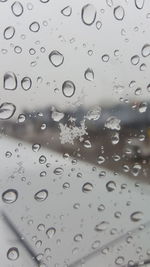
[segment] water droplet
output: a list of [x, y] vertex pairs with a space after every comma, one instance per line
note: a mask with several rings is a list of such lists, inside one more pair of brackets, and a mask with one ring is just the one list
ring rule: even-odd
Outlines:
[[16, 54], [20, 54], [22, 52], [22, 48], [20, 46], [16, 46], [14, 47], [14, 51]]
[[120, 257], [117, 257], [115, 261], [116, 265], [122, 265], [124, 262], [124, 257], [122, 256], [118, 256]]
[[142, 89], [141, 88], [137, 88], [135, 91], [135, 95], [139, 96], [140, 95], [142, 94]]
[[93, 109], [88, 111], [85, 117], [86, 119], [91, 120], [98, 120], [100, 118], [101, 114], [101, 107], [98, 106], [94, 108]]
[[14, 247], [13, 247], [9, 249], [7, 253], [7, 258], [10, 260], [14, 261], [18, 259], [19, 257], [19, 252], [18, 248]]
[[62, 175], [64, 171], [61, 167], [59, 167], [55, 169], [54, 172], [55, 175]]
[[63, 15], [68, 17], [69, 16], [72, 14], [72, 8], [70, 6], [66, 6], [65, 8], [61, 10], [61, 12]]
[[100, 246], [100, 242], [101, 241], [98, 240], [94, 241], [92, 245], [92, 249], [96, 249]]
[[135, 0], [135, 5], [138, 9], [142, 9], [144, 6], [145, 0]]
[[54, 121], [59, 122], [62, 118], [63, 120], [64, 114], [64, 113], [57, 111], [54, 107], [51, 115], [51, 116]]
[[39, 23], [35, 21], [36, 22], [32, 22], [29, 27], [30, 31], [34, 32], [38, 32], [40, 28], [40, 27]]
[[80, 242], [83, 238], [82, 234], [78, 234], [74, 236], [74, 241], [76, 242]]
[[150, 54], [150, 44], [146, 44], [142, 47], [141, 52], [142, 56], [145, 57], [149, 56]]
[[24, 77], [21, 81], [21, 85], [24, 90], [26, 91], [30, 89], [32, 85], [32, 82], [30, 77]]
[[8, 150], [5, 154], [6, 158], [10, 158], [12, 155], [13, 154], [9, 151]]
[[16, 201], [18, 197], [18, 193], [17, 190], [13, 189], [9, 189], [5, 191], [4, 191], [2, 195], [2, 199], [6, 204], [10, 204], [15, 202]]
[[113, 181], [108, 181], [110, 182], [106, 183], [106, 188], [108, 192], [111, 192], [115, 190], [116, 188], [116, 183]]
[[106, 0], [106, 4], [110, 7], [114, 6], [113, 5], [113, 1], [111, 0]]
[[44, 155], [41, 155], [39, 159], [39, 163], [42, 164], [46, 163], [47, 159], [46, 158]]
[[64, 56], [59, 52], [56, 50], [52, 51], [49, 55], [49, 58], [50, 62], [54, 65], [52, 66], [58, 67], [63, 64], [64, 60]]
[[99, 210], [97, 211], [104, 211], [105, 210], [105, 206], [102, 204], [100, 204], [97, 209]]
[[140, 102], [139, 108], [139, 112], [142, 113], [146, 112], [147, 108], [147, 103], [146, 102], [142, 102], [141, 104]]
[[82, 187], [82, 191], [85, 193], [91, 192], [93, 188], [93, 185], [90, 183], [85, 183]]
[[135, 211], [137, 212], [133, 212], [130, 217], [133, 222], [137, 222], [141, 220], [143, 217], [143, 212], [139, 211]]
[[97, 14], [95, 7], [91, 4], [86, 4], [88, 5], [83, 6], [81, 13], [81, 17], [84, 24], [88, 25], [92, 25], [94, 22], [96, 18], [96, 14]]
[[150, 92], [150, 84], [148, 84], [147, 87], [147, 91]]
[[91, 148], [92, 146], [91, 147], [91, 142], [89, 140], [85, 140], [84, 143], [84, 147], [87, 148]]
[[26, 117], [24, 114], [20, 114], [18, 117], [18, 121], [19, 123], [23, 123], [25, 121]]
[[136, 163], [135, 163], [132, 169], [132, 173], [134, 176], [138, 176], [140, 172], [140, 171], [142, 168], [140, 164]]
[[75, 86], [73, 82], [68, 80], [64, 82], [62, 86], [62, 91], [64, 96], [67, 97], [72, 97], [74, 95], [75, 91]]
[[38, 152], [40, 150], [41, 146], [40, 144], [36, 143], [32, 145], [32, 149], [34, 152]]
[[50, 227], [46, 232], [47, 237], [50, 239], [55, 235], [56, 231], [57, 230], [53, 227]]
[[63, 188], [66, 189], [70, 188], [70, 184], [67, 182], [66, 181], [63, 185]]
[[142, 71], [145, 71], [147, 66], [146, 65], [144, 62], [143, 64], [141, 64], [139, 68], [141, 72]]
[[113, 13], [115, 18], [120, 21], [123, 20], [124, 16], [125, 16], [125, 12], [123, 7], [121, 6], [117, 6], [116, 8], [115, 6]]
[[105, 158], [102, 156], [98, 156], [97, 162], [99, 165], [105, 162]]
[[10, 26], [5, 29], [3, 34], [5, 39], [8, 40], [12, 38], [14, 36], [15, 32], [15, 28], [12, 26]]
[[11, 6], [11, 9], [14, 15], [18, 17], [19, 16], [21, 16], [23, 12], [23, 8], [22, 4], [18, 1], [14, 2]]
[[40, 0], [40, 2], [45, 3], [49, 2], [49, 0]]
[[121, 122], [118, 118], [111, 116], [113, 117], [110, 117], [106, 120], [105, 125], [106, 128], [113, 130], [120, 130], [121, 126], [120, 128], [120, 122]]
[[102, 26], [102, 22], [101, 21], [97, 21], [96, 24], [97, 31], [98, 30], [100, 30]]
[[40, 224], [37, 226], [37, 230], [40, 231], [44, 231], [45, 229], [45, 225], [44, 224]]
[[0, 120], [4, 120], [9, 119], [13, 116], [16, 110], [16, 106], [14, 104], [10, 103], [4, 103], [0, 105]]
[[102, 57], [102, 61], [104, 62], [108, 62], [109, 60], [109, 55], [108, 54], [104, 54]]
[[137, 65], [139, 63], [140, 59], [141, 58], [137, 55], [135, 55], [131, 57], [131, 62], [133, 65]]
[[6, 72], [4, 75], [3, 85], [4, 89], [9, 90], [15, 90], [17, 87], [17, 79], [16, 75], [12, 72]]
[[85, 71], [84, 75], [85, 79], [89, 81], [93, 81], [94, 79], [94, 73], [92, 69], [90, 68], [89, 68]]
[[102, 232], [100, 231], [105, 231], [108, 227], [109, 226], [109, 222], [105, 221], [102, 221], [102, 222], [96, 225], [95, 227], [95, 231]]
[[37, 201], [41, 202], [45, 200], [46, 200], [46, 199], [48, 196], [48, 191], [44, 189], [39, 191], [34, 195], [34, 199]]

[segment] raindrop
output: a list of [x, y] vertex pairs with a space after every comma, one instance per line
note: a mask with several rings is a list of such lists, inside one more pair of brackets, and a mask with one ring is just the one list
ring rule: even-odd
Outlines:
[[73, 82], [68, 80], [64, 82], [62, 86], [62, 91], [64, 96], [67, 97], [72, 97], [74, 95], [75, 91], [75, 86]]
[[12, 26], [10, 26], [5, 29], [3, 34], [5, 39], [8, 40], [12, 38], [14, 36], [15, 32], [15, 28]]
[[140, 102], [139, 108], [139, 112], [142, 113], [146, 112], [147, 108], [147, 103], [146, 102], [142, 102], [141, 104]]
[[14, 51], [16, 54], [20, 54], [22, 52], [22, 48], [19, 46], [15, 46]]
[[135, 90], [135, 95], [138, 96], [142, 94], [142, 89], [140, 87]]
[[88, 111], [85, 117], [86, 119], [91, 120], [98, 120], [100, 118], [101, 114], [101, 107], [98, 106], [94, 108], [93, 109]]
[[111, 139], [113, 145], [115, 145], [119, 143], [119, 134], [120, 133], [116, 132], [112, 134]]
[[26, 117], [24, 114], [20, 114], [18, 117], [18, 121], [19, 123], [23, 123], [25, 121]]
[[24, 77], [21, 81], [21, 85], [24, 90], [26, 91], [30, 89], [32, 85], [32, 82], [30, 77]]
[[120, 122], [121, 122], [118, 118], [111, 116], [113, 117], [110, 117], [106, 120], [105, 125], [106, 128], [113, 130], [120, 130], [121, 126], [120, 128]]
[[45, 229], [45, 225], [44, 224], [40, 224], [37, 226], [37, 230], [40, 231], [44, 231]]
[[17, 87], [17, 79], [16, 75], [12, 72], [6, 72], [4, 75], [3, 85], [4, 89], [9, 90], [15, 90]]
[[150, 55], [150, 44], [145, 44], [142, 48], [141, 53], [143, 57], [146, 57]]
[[59, 167], [55, 169], [54, 172], [55, 175], [62, 175], [64, 171], [61, 167]]
[[97, 162], [99, 165], [105, 162], [105, 158], [102, 156], [98, 156]]
[[13, 116], [16, 110], [16, 106], [14, 104], [10, 103], [6, 103], [8, 102], [4, 103], [0, 105], [0, 120], [4, 120], [9, 119]]
[[59, 122], [62, 118], [63, 120], [64, 115], [65, 114], [56, 110], [55, 111], [55, 107], [52, 112], [52, 115], [51, 116], [54, 121]]
[[145, 0], [135, 0], [135, 5], [138, 9], [142, 9], [144, 6], [144, 4]]
[[8, 150], [5, 154], [6, 158], [10, 158], [12, 155], [13, 154], [9, 151]]
[[111, 192], [115, 190], [116, 188], [116, 183], [113, 181], [108, 181], [110, 182], [106, 183], [106, 188], [108, 192]]
[[57, 230], [53, 227], [50, 227], [46, 232], [47, 237], [50, 239], [55, 235], [56, 231]]
[[22, 4], [18, 1], [17, 1], [13, 3], [11, 7], [11, 9], [14, 15], [18, 17], [19, 16], [21, 16], [23, 12], [23, 8]]
[[132, 173], [134, 176], [138, 176], [140, 172], [140, 171], [142, 168], [140, 164], [136, 163], [135, 163], [132, 169]]
[[46, 163], [47, 159], [46, 158], [44, 155], [41, 155], [39, 159], [39, 163], [42, 164]]
[[120, 257], [117, 257], [115, 261], [116, 265], [122, 265], [124, 262], [124, 257], [122, 256], [118, 256]]
[[101, 232], [104, 231], [108, 228], [109, 223], [106, 221], [102, 221], [102, 222], [96, 225], [95, 227], [95, 231]]
[[64, 60], [64, 56], [59, 52], [57, 50], [53, 50], [49, 55], [49, 58], [50, 62], [54, 65], [52, 66], [58, 67], [63, 64]]
[[94, 79], [94, 73], [92, 69], [90, 68], [89, 68], [85, 71], [84, 75], [85, 79], [89, 81], [93, 81]]
[[98, 29], [99, 31], [102, 26], [102, 22], [101, 21], [97, 21], [96, 24], [97, 31]]
[[100, 246], [100, 242], [101, 241], [98, 240], [94, 241], [92, 245], [92, 249], [96, 249]]
[[125, 12], [123, 7], [121, 6], [117, 6], [116, 8], [115, 6], [113, 13], [115, 18], [120, 21], [123, 20], [124, 16], [125, 16]]
[[82, 234], [78, 234], [74, 236], [74, 241], [76, 242], [80, 242], [83, 238]]
[[39, 23], [35, 21], [36, 22], [32, 22], [29, 27], [29, 29], [33, 32], [38, 32], [40, 28], [40, 27]]
[[89, 140], [85, 140], [84, 143], [84, 147], [87, 148], [91, 148], [92, 146], [90, 141]]
[[69, 17], [72, 13], [72, 8], [70, 6], [66, 6], [65, 8], [61, 10], [61, 13], [65, 16]]
[[106, 4], [110, 7], [114, 6], [113, 5], [113, 1], [111, 0], [106, 0]]
[[10, 204], [15, 202], [16, 201], [18, 197], [18, 193], [17, 190], [13, 189], [9, 189], [5, 191], [4, 191], [2, 195], [2, 199], [6, 204]]
[[104, 62], [108, 62], [109, 60], [109, 55], [108, 54], [104, 54], [102, 57], [102, 61]]
[[41, 202], [45, 200], [46, 200], [46, 199], [48, 196], [48, 191], [44, 189], [39, 191], [34, 195], [34, 199], [37, 201]]
[[140, 59], [141, 58], [137, 55], [135, 55], [131, 57], [131, 62], [133, 65], [137, 65], [139, 63]]
[[84, 6], [83, 7], [81, 13], [81, 17], [84, 24], [88, 25], [92, 25], [94, 22], [96, 18], [96, 13], [97, 13], [95, 8], [92, 4], [88, 4]]
[[19, 257], [19, 252], [18, 248], [14, 247], [13, 247], [9, 249], [7, 253], [7, 258], [12, 261], [14, 261], [18, 259]]
[[102, 204], [100, 204], [97, 209], [99, 210], [97, 211], [104, 211], [105, 210], [105, 206]]
[[133, 212], [130, 217], [133, 222], [137, 222], [141, 220], [143, 217], [143, 212], [139, 211], [135, 211], [137, 212]]
[[141, 64], [139, 69], [141, 70], [139, 71], [145, 71], [147, 66], [146, 65], [144, 62], [143, 64]]
[[66, 181], [63, 185], [63, 189], [67, 189], [70, 188], [70, 184], [67, 182]]
[[40, 144], [36, 143], [32, 145], [32, 149], [34, 152], [38, 152], [40, 150], [41, 146]]
[[85, 183], [82, 187], [82, 191], [85, 193], [91, 192], [93, 188], [93, 185], [90, 183]]

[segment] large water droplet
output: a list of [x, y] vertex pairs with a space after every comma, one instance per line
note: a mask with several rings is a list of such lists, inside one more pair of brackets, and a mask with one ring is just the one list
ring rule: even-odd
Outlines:
[[24, 77], [21, 81], [21, 85], [24, 90], [26, 91], [30, 89], [32, 85], [32, 81], [30, 77]]
[[19, 257], [19, 252], [18, 248], [14, 247], [13, 247], [9, 249], [7, 253], [7, 258], [10, 260], [14, 261], [18, 259]]
[[1, 105], [0, 106], [0, 120], [4, 120], [9, 119], [13, 116], [16, 110], [16, 106], [14, 104], [10, 103], [6, 103], [8, 102], [4, 103]]
[[135, 211], [137, 212], [133, 212], [130, 217], [132, 221], [136, 222], [140, 221], [143, 217], [143, 212], [139, 211]]
[[5, 39], [8, 40], [12, 38], [14, 36], [15, 32], [15, 28], [12, 26], [10, 26], [5, 29], [3, 34]]
[[64, 171], [61, 167], [59, 167], [55, 169], [54, 172], [55, 175], [62, 175]]
[[90, 183], [85, 183], [82, 187], [82, 191], [85, 193], [91, 192], [93, 188], [93, 185]]
[[63, 64], [64, 60], [64, 56], [59, 52], [56, 50], [52, 51], [49, 55], [49, 58], [50, 62], [54, 65], [52, 66], [58, 67]]
[[116, 188], [116, 183], [113, 181], [108, 181], [110, 182], [106, 183], [106, 188], [108, 192], [111, 192], [115, 190]]
[[18, 196], [18, 194], [17, 190], [13, 189], [10, 189], [6, 190], [5, 193], [4, 191], [2, 195], [2, 199], [5, 203], [9, 204], [13, 203], [17, 200]]
[[124, 16], [125, 16], [125, 12], [123, 7], [121, 6], [117, 6], [116, 8], [115, 6], [113, 13], [115, 18], [120, 21], [123, 20]]
[[143, 57], [146, 57], [150, 55], [150, 44], [145, 44], [142, 48], [141, 53]]
[[66, 6], [65, 8], [61, 10], [61, 13], [65, 16], [70, 16], [72, 13], [72, 8], [70, 6]]
[[22, 4], [18, 1], [17, 1], [13, 3], [11, 7], [11, 9], [14, 15], [18, 17], [19, 16], [21, 16], [23, 12], [23, 8]]
[[33, 32], [38, 32], [40, 28], [40, 27], [39, 23], [35, 21], [36, 22], [32, 22], [29, 27], [29, 29]]
[[94, 79], [94, 73], [92, 69], [90, 68], [89, 68], [85, 71], [84, 75], [85, 79], [89, 81], [93, 81]]
[[142, 9], [144, 6], [145, 0], [135, 0], [135, 5], [138, 9]]
[[12, 72], [7, 72], [4, 74], [3, 87], [7, 90], [15, 90], [17, 87], [17, 79], [16, 75]]
[[47, 237], [50, 239], [55, 235], [56, 231], [57, 230], [53, 227], [50, 227], [46, 232]]
[[105, 221], [102, 221], [102, 222], [96, 225], [95, 227], [95, 231], [102, 232], [100, 231], [104, 231], [108, 228], [109, 222]]
[[88, 4], [84, 6], [83, 7], [81, 13], [81, 17], [84, 24], [88, 25], [92, 25], [94, 22], [96, 18], [96, 13], [97, 13], [95, 8], [92, 4]]
[[139, 63], [140, 59], [141, 58], [137, 55], [133, 55], [135, 56], [131, 57], [131, 62], [133, 65], [137, 65]]
[[91, 120], [98, 120], [100, 118], [101, 114], [101, 107], [98, 106], [94, 108], [93, 109], [88, 111], [85, 117], [86, 119]]
[[40, 202], [44, 201], [48, 196], [48, 191], [44, 189], [39, 191], [34, 195], [35, 200], [39, 201]]
[[72, 97], [74, 95], [75, 91], [75, 86], [73, 82], [68, 80], [64, 82], [62, 86], [62, 91], [64, 96], [67, 97]]

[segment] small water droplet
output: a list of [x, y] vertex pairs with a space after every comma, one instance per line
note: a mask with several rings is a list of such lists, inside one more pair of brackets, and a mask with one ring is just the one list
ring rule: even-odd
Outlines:
[[108, 62], [109, 60], [109, 55], [108, 54], [104, 54], [102, 57], [102, 61], [104, 62]]
[[105, 125], [106, 128], [113, 130], [120, 130], [121, 126], [120, 128], [120, 122], [121, 122], [118, 118], [111, 116], [113, 117], [110, 117], [106, 120]]
[[16, 75], [12, 72], [6, 72], [4, 75], [3, 85], [4, 89], [9, 90], [15, 90], [17, 87], [17, 79]]
[[18, 197], [18, 193], [17, 190], [13, 189], [9, 189], [5, 191], [4, 191], [2, 195], [2, 199], [6, 204], [10, 204], [15, 202], [16, 201]]
[[45, 229], [45, 225], [44, 224], [40, 224], [37, 226], [37, 230], [40, 231], [44, 231]]
[[41, 202], [45, 200], [46, 200], [46, 199], [48, 196], [48, 191], [44, 189], [39, 191], [34, 195], [34, 199], [37, 201]]
[[119, 143], [119, 133], [118, 132], [114, 132], [113, 134], [112, 132], [111, 141], [114, 146], [115, 145]]
[[35, 21], [36, 22], [32, 22], [29, 27], [30, 31], [34, 32], [38, 32], [40, 28], [40, 27], [39, 23]]
[[61, 10], [61, 12], [63, 15], [68, 17], [69, 16], [72, 14], [72, 8], [69, 6], [67, 6]]
[[16, 46], [14, 47], [14, 51], [16, 54], [20, 54], [22, 52], [22, 48], [20, 46]]
[[40, 144], [36, 143], [32, 145], [32, 149], [34, 152], [38, 152], [40, 150], [41, 146]]
[[102, 22], [101, 21], [97, 21], [96, 24], [97, 31], [98, 30], [100, 30], [102, 26]]
[[58, 67], [63, 64], [64, 60], [64, 56], [59, 52], [57, 50], [53, 50], [49, 55], [49, 58], [50, 62], [54, 65], [52, 66]]
[[21, 85], [24, 90], [26, 91], [30, 89], [32, 85], [32, 82], [30, 77], [24, 77], [21, 81]]
[[86, 70], [84, 74], [85, 79], [89, 81], [93, 81], [94, 79], [94, 73], [92, 69], [90, 68], [86, 69]]
[[54, 108], [51, 110], [53, 110], [51, 116], [54, 121], [59, 122], [62, 118], [63, 120], [64, 114], [64, 113], [58, 111]]
[[68, 80], [64, 82], [62, 86], [62, 91], [64, 96], [67, 97], [72, 97], [74, 95], [75, 91], [75, 86], [73, 82]]
[[147, 67], [145, 63], [142, 63], [139, 68], [141, 72], [142, 71], [145, 71]]
[[133, 65], [137, 65], [139, 63], [140, 59], [141, 58], [137, 55], [135, 55], [131, 57], [131, 62]]
[[123, 20], [124, 16], [125, 16], [125, 12], [123, 7], [121, 6], [117, 6], [116, 8], [115, 6], [113, 13], [115, 18], [120, 21]]
[[149, 56], [150, 54], [150, 44], [146, 44], [142, 47], [141, 52], [142, 56], [145, 57]]
[[84, 147], [87, 148], [91, 148], [92, 146], [91, 147], [91, 142], [89, 140], [85, 140], [84, 143]]
[[10, 26], [5, 29], [3, 34], [5, 39], [8, 40], [12, 38], [14, 36], [15, 32], [15, 28], [12, 26]]
[[23, 123], [25, 121], [26, 117], [24, 114], [20, 114], [18, 117], [18, 121], [19, 123]]
[[44, 155], [41, 155], [39, 159], [39, 163], [42, 164], [46, 163], [47, 159], [46, 158]]
[[145, 0], [135, 0], [135, 5], [137, 9], [142, 9], [144, 6]]
[[70, 184], [67, 182], [66, 181], [63, 185], [63, 188], [66, 189], [70, 188]]
[[10, 158], [12, 155], [13, 154], [9, 151], [8, 150], [5, 154], [6, 158]]
[[94, 241], [92, 245], [92, 249], [96, 249], [100, 246], [100, 242], [101, 241], [98, 240]]
[[133, 212], [130, 217], [133, 222], [137, 222], [141, 220], [143, 217], [143, 212], [139, 211], [135, 211], [137, 212]]
[[82, 187], [82, 191], [85, 193], [91, 192], [93, 188], [93, 185], [90, 183], [85, 183]]
[[113, 1], [111, 0], [106, 0], [106, 4], [110, 7], [114, 6], [113, 5]]
[[102, 222], [96, 225], [95, 227], [95, 231], [100, 232], [104, 231], [108, 228], [109, 224], [110, 223], [106, 221], [102, 221]]
[[95, 7], [91, 4], [86, 4], [88, 5], [83, 6], [81, 13], [81, 17], [84, 24], [87, 25], [92, 25], [94, 22], [96, 18], [96, 14], [97, 14]]
[[50, 227], [46, 232], [47, 237], [50, 239], [55, 235], [56, 231], [57, 230], [53, 227]]
[[102, 156], [98, 156], [97, 162], [99, 165], [105, 162], [105, 158]]
[[0, 105], [0, 120], [4, 120], [9, 119], [13, 116], [16, 110], [16, 106], [14, 104], [10, 103], [4, 103]]
[[139, 112], [142, 113], [146, 112], [147, 108], [147, 103], [146, 102], [142, 102], [141, 104], [140, 102], [139, 108]]
[[74, 241], [77, 242], [81, 242], [81, 241], [83, 238], [82, 234], [78, 234], [74, 236]]
[[110, 182], [106, 183], [106, 188], [108, 192], [111, 192], [115, 190], [116, 188], [116, 183], [113, 181], [108, 181]]
[[97, 209], [99, 210], [97, 211], [104, 211], [105, 210], [105, 206], [102, 204], [100, 204]]
[[135, 95], [138, 96], [142, 94], [142, 89], [140, 87], [135, 90]]
[[12, 261], [14, 261], [18, 259], [19, 257], [19, 252], [18, 248], [14, 247], [13, 247], [9, 249], [7, 253], [7, 258]]
[[59, 167], [55, 169], [54, 172], [55, 175], [62, 175], [64, 171], [61, 167]]
[[11, 6], [11, 9], [14, 15], [18, 17], [19, 16], [21, 16], [23, 12], [23, 8], [22, 4], [18, 1], [14, 2]]
[[116, 265], [122, 265], [124, 262], [124, 257], [122, 256], [118, 256], [120, 257], [117, 257], [115, 261]]

